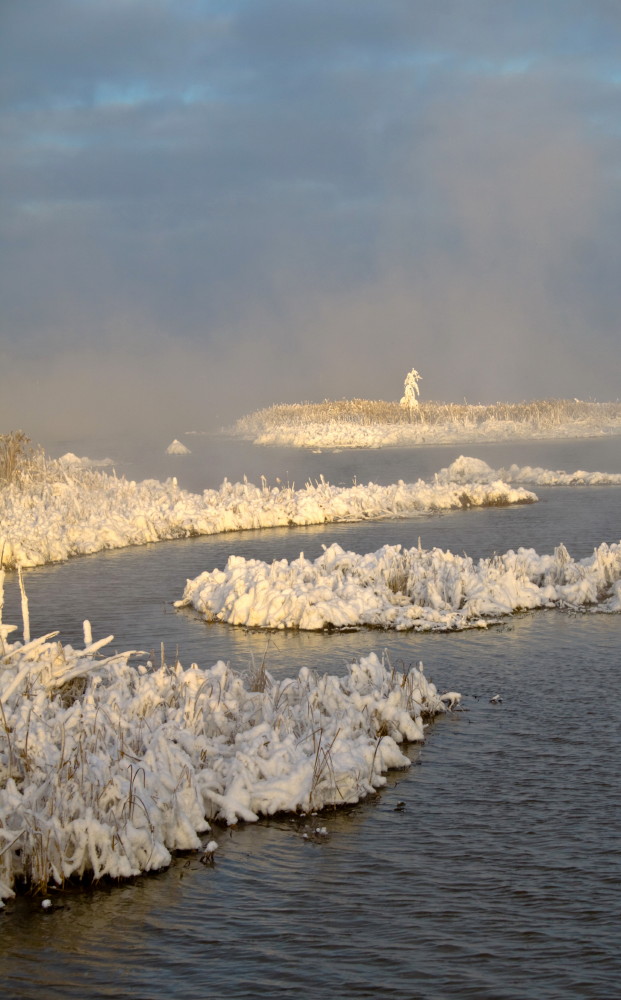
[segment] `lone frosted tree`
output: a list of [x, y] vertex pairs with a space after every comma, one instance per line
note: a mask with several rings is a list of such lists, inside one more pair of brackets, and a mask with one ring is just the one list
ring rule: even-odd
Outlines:
[[404, 394], [400, 401], [401, 407], [407, 407], [410, 413], [418, 406], [418, 398], [420, 391], [418, 383], [423, 378], [416, 369], [412, 369], [406, 376], [404, 384]]

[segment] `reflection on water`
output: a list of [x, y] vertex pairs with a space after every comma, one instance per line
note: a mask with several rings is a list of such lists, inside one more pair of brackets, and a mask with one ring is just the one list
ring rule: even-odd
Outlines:
[[[125, 884], [57, 894], [58, 905], [47, 914], [31, 898], [21, 898], [0, 917], [0, 987], [6, 997], [103, 998], [308, 997], [551, 1000], [587, 998], [602, 1000], [618, 995], [621, 842], [618, 787], [621, 617], [557, 612], [516, 615], [502, 628], [445, 635], [417, 635], [370, 631], [342, 634], [264, 634], [202, 623], [192, 612], [176, 612], [169, 603], [181, 594], [186, 577], [223, 563], [230, 552], [260, 558], [313, 556], [332, 541], [365, 552], [387, 543], [437, 545], [482, 556], [522, 544], [547, 552], [562, 539], [576, 557], [588, 555], [594, 545], [619, 538], [619, 492], [611, 489], [541, 491], [540, 505], [504, 510], [470, 511], [404, 521], [247, 533], [107, 553], [26, 574], [35, 633], [60, 626], [65, 641], [79, 641], [82, 617], [91, 617], [96, 636], [115, 632], [115, 647], [179, 646], [182, 661], [209, 664], [221, 657], [240, 667], [266, 653], [271, 670], [293, 672], [303, 663], [332, 671], [369, 650], [387, 648], [392, 663], [422, 662], [439, 686], [463, 691], [466, 710], [432, 724], [424, 747], [411, 747], [412, 769], [390, 775], [386, 789], [358, 807], [292, 820], [288, 816], [215, 834], [220, 844], [214, 868], [204, 867], [194, 854], [178, 857], [169, 870]], [[574, 461], [538, 461], [551, 467], [621, 469], [611, 459], [593, 459], [584, 443]], [[4, 619], [18, 621], [19, 602], [12, 584], [7, 591]], [[325, 825], [328, 837], [313, 834]]]

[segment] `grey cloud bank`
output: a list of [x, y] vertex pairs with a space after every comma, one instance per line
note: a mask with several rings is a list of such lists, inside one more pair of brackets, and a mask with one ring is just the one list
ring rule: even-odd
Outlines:
[[0, 381], [0, 429], [20, 426], [43, 439], [124, 427], [158, 434], [179, 426], [212, 427], [269, 402], [348, 396], [398, 398], [411, 365], [423, 372], [425, 398], [485, 400], [579, 395], [607, 399], [619, 397], [620, 213], [621, 10], [606, 2], [398, 2], [394, 0], [187, 2], [132, 0], [12, 0], [0, 12], [2, 89], [0, 173]]

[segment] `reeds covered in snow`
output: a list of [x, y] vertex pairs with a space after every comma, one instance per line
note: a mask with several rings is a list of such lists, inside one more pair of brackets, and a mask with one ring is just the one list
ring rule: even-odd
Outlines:
[[0, 489], [0, 565], [9, 568], [35, 566], [101, 550], [177, 538], [267, 527], [306, 525], [389, 516], [401, 516], [417, 512], [473, 506], [534, 502], [537, 497], [520, 487], [511, 487], [499, 482], [480, 484], [416, 483], [385, 486], [374, 484], [334, 487], [322, 478], [298, 490], [291, 486], [274, 486], [224, 482], [219, 489], [195, 494], [180, 489], [174, 477], [163, 482], [149, 480], [137, 483], [80, 464], [46, 460], [42, 456], [25, 477]]
[[453, 403], [418, 401], [416, 408], [403, 407], [399, 402], [361, 399], [343, 400], [318, 403], [275, 404], [240, 419], [235, 426], [242, 430], [246, 424], [250, 427], [261, 426], [266, 429], [286, 425], [304, 426], [315, 423], [346, 422], [364, 425], [409, 423], [478, 425], [490, 421], [511, 422], [551, 428], [570, 421], [621, 420], [621, 402], [600, 403], [575, 399], [550, 399], [510, 403], [498, 402], [491, 404]]
[[468, 404], [419, 401], [415, 407], [405, 407], [396, 402], [375, 400], [352, 399], [319, 403], [277, 404], [240, 418], [231, 430], [233, 434], [247, 438], [261, 444], [290, 444], [309, 447], [371, 447], [436, 441], [441, 442], [464, 440], [593, 435], [600, 433], [621, 432], [621, 402], [602, 403], [572, 399], [537, 400], [518, 403]]
[[204, 573], [189, 581], [177, 606], [193, 606], [204, 618], [247, 627], [317, 629], [368, 626], [401, 630], [444, 631], [482, 627], [516, 611], [552, 607], [613, 612], [621, 611], [621, 544], [603, 544], [587, 559], [574, 561], [562, 544], [550, 555], [540, 555], [532, 549], [520, 549], [477, 561], [448, 551], [387, 545], [375, 552], [363, 555], [344, 550], [335, 542], [316, 559], [278, 560], [271, 563], [231, 555], [225, 567]]
[[31, 441], [23, 431], [19, 430], [0, 435], [0, 487], [12, 483], [19, 483], [27, 481], [28, 477], [40, 468], [41, 452], [33, 449]]
[[[199, 849], [211, 822], [251, 821], [282, 811], [301, 812], [356, 802], [385, 783], [384, 772], [410, 764], [397, 743], [423, 739], [425, 721], [455, 705], [454, 695], [444, 701], [420, 667], [401, 674], [372, 654], [350, 665], [345, 676], [317, 675], [304, 667], [296, 677], [276, 680], [265, 670], [260, 690], [221, 661], [208, 669], [131, 660], [134, 652], [99, 659], [99, 649], [113, 637], [77, 649], [59, 644], [54, 633], [26, 643], [7, 643], [10, 628], [4, 625], [0, 661], [0, 907], [19, 884], [45, 892], [50, 883], [60, 886], [69, 878], [127, 877], [168, 865], [172, 851]], [[214, 841], [206, 846], [213, 856]]]

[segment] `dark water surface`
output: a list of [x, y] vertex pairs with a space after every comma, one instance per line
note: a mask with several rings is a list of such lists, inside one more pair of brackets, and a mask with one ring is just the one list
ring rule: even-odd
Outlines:
[[[34, 635], [59, 627], [64, 642], [79, 642], [82, 618], [91, 618], [95, 637], [115, 633], [114, 648], [178, 649], [182, 662], [207, 665], [222, 657], [241, 669], [265, 653], [272, 673], [294, 673], [303, 664], [338, 672], [353, 657], [386, 649], [393, 663], [425, 662], [426, 673], [443, 689], [461, 690], [465, 710], [430, 725], [424, 747], [411, 747], [412, 768], [390, 775], [385, 789], [355, 808], [292, 820], [287, 816], [214, 834], [220, 844], [214, 868], [204, 867], [194, 855], [177, 857], [170, 869], [129, 883], [54, 893], [55, 908], [46, 914], [29, 896], [10, 903], [0, 917], [0, 989], [7, 998], [135, 998], [298, 997], [552, 1000], [620, 997], [621, 855], [619, 765], [621, 746], [621, 616], [549, 612], [516, 615], [500, 628], [445, 635], [420, 635], [370, 631], [341, 634], [266, 634], [203, 623], [191, 612], [172, 609], [186, 578], [223, 563], [231, 552], [266, 559], [318, 554], [331, 541], [362, 552], [390, 543], [436, 545], [477, 556], [527, 544], [543, 553], [563, 541], [576, 558], [587, 556], [596, 544], [621, 538], [621, 489], [539, 488], [540, 504], [526, 507], [468, 511], [399, 521], [242, 533], [106, 553], [26, 573]], [[320, 455], [326, 478], [391, 481], [432, 474], [463, 451], [497, 465], [510, 463], [621, 472], [621, 441], [594, 442]], [[17, 587], [8, 581], [4, 619], [19, 622]], [[260, 452], [260, 460], [275, 470], [286, 455]], [[200, 475], [194, 454], [186, 479]], [[327, 838], [313, 833], [326, 826]]]

